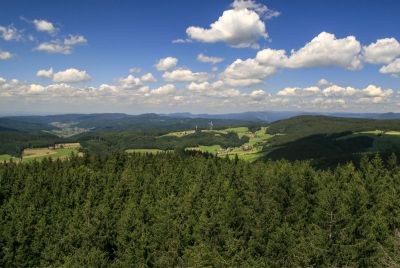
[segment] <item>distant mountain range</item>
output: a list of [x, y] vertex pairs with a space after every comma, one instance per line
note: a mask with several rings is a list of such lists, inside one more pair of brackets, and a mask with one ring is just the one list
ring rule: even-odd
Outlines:
[[303, 115], [322, 115], [339, 117], [352, 118], [384, 119], [400, 119], [400, 113], [328, 113], [287, 111], [259, 111], [257, 112], [245, 112], [239, 113], [217, 114], [201, 114], [183, 113], [179, 113], [165, 114], [166, 116], [186, 118], [193, 118], [216, 119], [229, 119], [234, 120], [255, 121], [272, 122], [289, 118], [296, 116]]
[[203, 114], [181, 113], [161, 114], [149, 113], [138, 115], [130, 115], [122, 113], [71, 114], [38, 116], [34, 115], [30, 116], [12, 116], [0, 117], [0, 131], [19, 130], [27, 131], [38, 130], [50, 130], [58, 129], [49, 123], [57, 122], [62, 123], [73, 122], [76, 127], [91, 129], [126, 130], [148, 130], [162, 127], [164, 129], [180, 129], [184, 126], [191, 129], [197, 126], [201, 128], [208, 128], [210, 121], [212, 121], [216, 127], [222, 127], [233, 126], [256, 123], [270, 123], [302, 115], [321, 115], [348, 118], [387, 119], [400, 119], [400, 113], [318, 113], [306, 112], [284, 111], [261, 111], [257, 112], [249, 112], [222, 114]]

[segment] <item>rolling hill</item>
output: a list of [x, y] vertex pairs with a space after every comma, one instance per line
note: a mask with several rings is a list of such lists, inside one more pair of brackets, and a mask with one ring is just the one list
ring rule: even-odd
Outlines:
[[317, 166], [333, 166], [339, 163], [345, 163], [349, 161], [358, 162], [363, 155], [379, 153], [383, 155], [388, 155], [392, 153], [400, 154], [400, 136], [395, 134], [400, 132], [400, 120], [385, 120], [350, 118], [343, 118], [323, 116], [299, 116], [275, 122], [269, 125], [267, 133], [274, 136], [268, 140], [268, 144], [264, 148], [266, 155], [265, 159], [310, 160]]

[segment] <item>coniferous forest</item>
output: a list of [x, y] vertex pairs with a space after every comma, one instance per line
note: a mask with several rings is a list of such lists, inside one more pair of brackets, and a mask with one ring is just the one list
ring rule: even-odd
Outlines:
[[328, 267], [397, 267], [400, 263], [400, 169], [394, 156], [386, 161], [377, 156], [368, 159], [364, 157], [357, 168], [352, 164], [343, 165], [331, 170], [317, 170], [306, 161], [274, 161], [250, 163], [236, 159], [230, 160], [205, 154], [176, 152], [153, 155], [116, 153], [111, 155], [75, 157], [65, 161], [47, 159], [24, 164], [9, 162], [0, 165], [0, 267], [175, 267], [211, 266], [216, 267]]

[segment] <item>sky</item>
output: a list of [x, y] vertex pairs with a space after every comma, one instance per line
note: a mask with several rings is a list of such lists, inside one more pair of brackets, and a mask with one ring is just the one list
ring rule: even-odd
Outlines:
[[129, 114], [186, 112], [199, 113], [223, 113], [272, 110], [282, 111], [347, 112], [400, 112], [400, 35], [398, 26], [400, 22], [400, 1], [394, 0], [369, 1], [347, 0], [310, 0], [306, 1], [282, 0], [220, 0], [186, 1], [182, 0], [136, 1], [96, 1], [92, 0], [52, 1], [5, 0], [1, 2], [0, 15], [0, 115], [111, 112], [124, 112]]

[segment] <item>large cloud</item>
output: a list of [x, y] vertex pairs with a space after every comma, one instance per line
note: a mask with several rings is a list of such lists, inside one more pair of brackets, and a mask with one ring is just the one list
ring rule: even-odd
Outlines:
[[400, 56], [400, 43], [394, 38], [386, 38], [382, 39], [378, 39], [376, 42], [364, 47], [363, 50], [363, 56], [365, 61], [369, 63], [376, 64], [388, 64], [397, 57]]
[[303, 47], [297, 51], [294, 51], [290, 57], [289, 62], [290, 67], [296, 68], [303, 67], [316, 67], [325, 66], [323, 67], [338, 66], [352, 70], [361, 68], [361, 62], [359, 58], [359, 54], [361, 50], [361, 46], [354, 36], [349, 36], [342, 39], [337, 39], [333, 34], [322, 32]]
[[261, 64], [263, 65], [277, 67], [284, 68], [289, 66], [288, 62], [289, 60], [286, 54], [286, 50], [276, 50], [268, 48], [262, 50], [258, 52], [255, 59]]
[[248, 86], [257, 84], [262, 83], [265, 78], [275, 73], [276, 69], [275, 67], [262, 65], [254, 59], [248, 59], [244, 61], [240, 59], [236, 59], [232, 64], [227, 67], [221, 75], [222, 80], [229, 85], [234, 86]]
[[285, 50], [281, 50], [265, 49], [258, 52], [256, 58], [261, 64], [278, 67], [293, 68], [328, 67], [341, 67], [352, 70], [358, 69], [362, 67], [360, 56], [361, 46], [354, 36], [348, 36], [339, 40], [332, 33], [322, 32], [303, 47], [296, 51], [292, 51], [290, 56], [288, 57]]
[[246, 8], [244, 9], [233, 9], [225, 11], [223, 13], [216, 22], [212, 23], [209, 28], [205, 28], [193, 26], [187, 28], [185, 33], [192, 39], [201, 42], [209, 43], [224, 42], [233, 47], [241, 48], [246, 47], [258, 47], [257, 41], [261, 38], [267, 38], [268, 36], [265, 25], [258, 14], [254, 11]]
[[55, 82], [71, 83], [75, 83], [90, 80], [91, 78], [87, 73], [86, 71], [82, 71], [74, 68], [70, 68], [60, 72], [54, 73], [52, 80]]
[[389, 89], [385, 90], [380, 87], [373, 85], [368, 85], [367, 87], [362, 90], [362, 92], [365, 96], [370, 97], [378, 97], [385, 98], [389, 97], [393, 94], [393, 90], [391, 89]]

